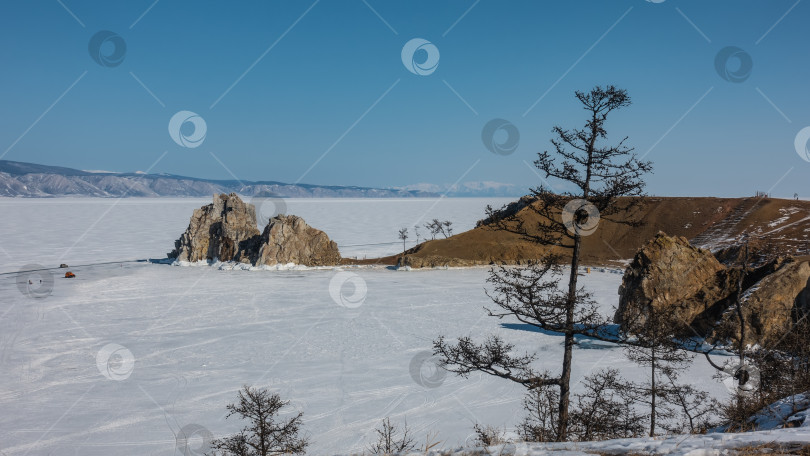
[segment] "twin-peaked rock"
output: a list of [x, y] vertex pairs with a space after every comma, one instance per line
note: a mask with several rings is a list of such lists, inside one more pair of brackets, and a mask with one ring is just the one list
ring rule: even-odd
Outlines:
[[270, 219], [263, 232], [257, 228], [256, 213], [253, 205], [244, 203], [235, 193], [215, 195], [213, 203], [195, 210], [191, 218], [188, 228], [175, 243], [175, 248], [168, 256], [179, 261], [233, 261], [258, 265], [271, 265], [292, 263], [309, 266], [336, 265], [340, 260], [340, 255], [336, 243], [330, 240], [324, 232], [311, 227], [302, 219], [296, 216], [279, 215]]

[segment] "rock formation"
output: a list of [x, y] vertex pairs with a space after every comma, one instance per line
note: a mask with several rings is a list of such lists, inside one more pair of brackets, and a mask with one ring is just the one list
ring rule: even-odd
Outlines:
[[476, 227], [480, 227], [492, 224], [493, 223], [498, 220], [502, 220], [506, 218], [514, 216], [523, 209], [538, 199], [533, 196], [523, 196], [516, 201], [515, 201], [508, 204], [502, 208], [494, 210], [492, 214], [483, 219], [476, 221]]
[[[759, 344], [766, 347], [774, 347], [790, 328], [794, 320], [803, 316], [810, 310], [810, 263], [806, 261], [800, 262], [787, 261], [773, 273], [766, 276], [754, 286], [741, 306], [743, 315], [746, 322], [745, 344]], [[736, 314], [727, 311], [722, 321], [718, 333], [728, 337], [735, 341], [739, 341], [739, 331]]]
[[619, 289], [620, 301], [614, 320], [628, 329], [644, 323], [644, 316], [649, 306], [658, 311], [665, 310], [686, 324], [691, 324], [697, 316], [706, 312], [717, 303], [728, 299], [735, 290], [735, 279], [717, 259], [708, 251], [691, 246], [684, 237], [671, 237], [659, 232], [655, 237], [640, 249], [625, 272], [622, 284]]
[[434, 255], [426, 256], [423, 257], [410, 255], [397, 257], [397, 267], [425, 268], [448, 267], [464, 267], [473, 266], [481, 264], [489, 264], [490, 262], [479, 261], [460, 259]]
[[259, 248], [251, 259], [254, 264], [274, 265], [292, 263], [309, 266], [337, 265], [340, 261], [340, 254], [336, 243], [330, 240], [326, 233], [311, 227], [302, 218], [292, 215], [279, 215], [271, 218], [260, 237]]
[[181, 261], [233, 261], [258, 265], [271, 265], [292, 263], [309, 266], [332, 265], [338, 264], [341, 258], [336, 243], [330, 240], [325, 233], [309, 226], [300, 217], [281, 215], [270, 220], [263, 232], [258, 230], [254, 206], [243, 202], [237, 195], [233, 193], [229, 195], [222, 194], [214, 196], [214, 202], [194, 211], [187, 229], [175, 243], [175, 249], [167, 256]]
[[201, 260], [209, 260], [232, 261], [241, 254], [240, 249], [244, 249], [251, 239], [261, 234], [257, 227], [255, 208], [249, 204], [245, 204], [236, 194], [232, 193], [228, 195], [223, 194], [215, 195], [213, 203], [202, 207], [194, 211], [187, 229], [175, 243], [175, 249], [167, 255], [178, 260], [193, 262]]
[[748, 268], [743, 276], [743, 267], [724, 266], [709, 251], [693, 247], [684, 237], [671, 237], [659, 232], [655, 237], [640, 249], [626, 270], [619, 290], [620, 300], [614, 319], [624, 330], [632, 332], [637, 325], [642, 325], [647, 314], [651, 309], [668, 313], [703, 336], [716, 339], [739, 341], [739, 324], [733, 307], [741, 293], [742, 308], [746, 323], [745, 344], [775, 344], [794, 319], [810, 310], [810, 262], [796, 262], [791, 259], [775, 259], [756, 268]]

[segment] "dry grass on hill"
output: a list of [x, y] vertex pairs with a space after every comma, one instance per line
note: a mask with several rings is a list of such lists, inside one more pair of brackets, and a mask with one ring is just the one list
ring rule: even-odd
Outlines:
[[[632, 258], [638, 248], [659, 231], [672, 235], [684, 236], [694, 244], [715, 250], [731, 245], [733, 239], [745, 232], [755, 235], [752, 244], [783, 254], [798, 256], [807, 255], [810, 247], [810, 201], [802, 201], [766, 198], [716, 198], [646, 197], [644, 206], [636, 216], [645, 223], [638, 228], [603, 220], [594, 234], [583, 238], [582, 263], [593, 265], [621, 265], [622, 261]], [[451, 237], [425, 242], [407, 252], [414, 264], [435, 265], [466, 265], [499, 263], [514, 264], [540, 258], [546, 249], [527, 241], [518, 235], [494, 229], [488, 224]], [[523, 208], [516, 214], [524, 221], [526, 228], [535, 227], [539, 216], [529, 208]], [[398, 256], [350, 262], [368, 264], [396, 264]]]

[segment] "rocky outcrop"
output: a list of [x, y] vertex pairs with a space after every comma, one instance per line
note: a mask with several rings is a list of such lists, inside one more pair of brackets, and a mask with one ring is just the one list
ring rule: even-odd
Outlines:
[[258, 249], [252, 257], [253, 264], [271, 265], [292, 263], [309, 266], [337, 265], [341, 258], [336, 242], [330, 240], [326, 233], [311, 227], [302, 218], [292, 215], [278, 215], [269, 220], [268, 224], [261, 235]]
[[168, 256], [179, 261], [233, 261], [255, 265], [272, 265], [292, 263], [309, 266], [337, 265], [340, 261], [340, 254], [336, 243], [330, 240], [326, 233], [311, 227], [301, 218], [296, 216], [279, 215], [271, 219], [262, 232], [258, 230], [254, 205], [244, 202], [234, 193], [215, 195], [213, 203], [202, 207], [194, 211], [187, 229], [175, 243], [175, 248]]
[[486, 264], [490, 264], [490, 262], [445, 257], [436, 255], [422, 256], [406, 255], [397, 259], [397, 266], [401, 267], [422, 268], [451, 267], [466, 267]]
[[750, 266], [757, 267], [779, 259], [781, 254], [773, 244], [761, 239], [753, 238], [748, 241], [747, 249], [743, 244], [737, 243], [719, 249], [713, 250], [714, 255], [722, 264], [732, 267], [738, 267], [744, 263]]
[[255, 208], [249, 204], [245, 204], [236, 194], [232, 193], [228, 195], [223, 194], [215, 195], [213, 203], [195, 210], [191, 218], [188, 228], [175, 243], [175, 249], [167, 255], [178, 260], [193, 262], [201, 260], [210, 260], [231, 261], [240, 257], [245, 257], [242, 251], [250, 244], [252, 239], [261, 234], [257, 227]]
[[[766, 276], [754, 286], [741, 306], [746, 325], [745, 344], [758, 344], [768, 347], [775, 346], [791, 327], [796, 318], [800, 318], [810, 310], [810, 262], [787, 262], [772, 274]], [[736, 314], [730, 312], [725, 315], [721, 326], [723, 334], [735, 341], [740, 340]]]
[[735, 277], [707, 250], [694, 247], [683, 237], [670, 237], [660, 231], [655, 237], [640, 249], [626, 270], [619, 291], [620, 299], [618, 308], [613, 320], [632, 332], [634, 325], [642, 325], [649, 310], [666, 311], [686, 324], [691, 324], [696, 317], [707, 312], [719, 302], [726, 301], [735, 290]]
[[739, 324], [734, 305], [740, 297], [746, 327], [745, 344], [774, 345], [790, 327], [793, 319], [802, 317], [810, 308], [810, 263], [777, 258], [755, 268], [727, 267], [721, 264], [709, 251], [693, 247], [684, 237], [671, 237], [659, 232], [655, 237], [640, 249], [626, 270], [619, 290], [620, 300], [614, 319], [625, 331], [632, 332], [645, 322], [645, 317], [651, 310], [666, 313], [703, 336], [715, 340], [739, 342]]
[[492, 210], [490, 214], [487, 217], [476, 222], [476, 227], [480, 227], [489, 225], [499, 220], [502, 220], [514, 216], [523, 209], [538, 199], [533, 196], [524, 196], [515, 201], [510, 203], [499, 209]]

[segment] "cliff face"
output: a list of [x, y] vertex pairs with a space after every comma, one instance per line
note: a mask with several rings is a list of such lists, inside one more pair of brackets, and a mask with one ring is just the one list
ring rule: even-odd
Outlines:
[[243, 202], [237, 195], [215, 194], [213, 203], [195, 210], [191, 218], [188, 228], [175, 243], [175, 249], [167, 255], [180, 261], [234, 261], [256, 265], [271, 265], [292, 263], [310, 266], [335, 265], [341, 261], [337, 245], [324, 232], [311, 227], [300, 217], [281, 215], [271, 218], [263, 232], [257, 228], [256, 214], [254, 206]]

